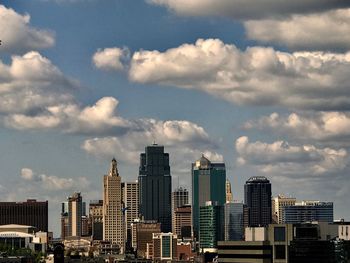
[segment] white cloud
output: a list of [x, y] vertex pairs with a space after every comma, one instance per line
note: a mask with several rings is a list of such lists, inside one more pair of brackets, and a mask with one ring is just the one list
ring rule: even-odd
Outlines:
[[302, 0], [285, 1], [275, 0], [219, 0], [221, 1], [213, 0], [149, 0], [150, 3], [167, 7], [170, 10], [180, 15], [189, 16], [219, 16], [228, 17], [234, 19], [257, 19], [265, 17], [281, 17], [292, 14], [299, 13], [310, 13], [342, 7], [346, 7], [350, 5], [348, 1], [344, 0], [310, 0], [306, 1]]
[[338, 10], [333, 10], [328, 12], [304, 15], [294, 15], [290, 17], [279, 19], [250, 20], [244, 22], [245, 30], [246, 28], [248, 38], [256, 40], [264, 43], [279, 44], [284, 45], [294, 50], [344, 50], [346, 51], [350, 49], [350, 9], [340, 9]]
[[224, 44], [220, 39], [198, 39], [195, 44], [184, 44], [176, 48], [169, 49], [164, 52], [154, 51], [143, 51], [135, 52], [132, 57], [129, 73], [130, 80], [141, 83], [152, 83], [190, 89], [198, 89], [237, 104], [270, 105], [278, 105], [296, 108], [336, 110], [350, 108], [349, 84], [350, 78], [348, 73], [350, 69], [350, 53], [340, 54], [316, 52], [307, 52], [289, 53], [277, 51], [271, 48], [259, 47], [254, 47], [241, 51], [231, 44]]
[[244, 124], [244, 128], [248, 129], [252, 129], [254, 128], [264, 130], [273, 131], [277, 133], [287, 135], [294, 138], [310, 141], [311, 140], [316, 141], [319, 143], [340, 144], [347, 145], [350, 138], [350, 114], [347, 112], [310, 112], [292, 113], [287, 116], [279, 114], [275, 112], [268, 116], [265, 116], [255, 121], [249, 121]]
[[21, 52], [25, 52], [30, 50], [34, 50], [51, 47], [55, 44], [55, 39], [53, 33], [49, 31], [35, 28], [29, 25], [30, 21], [30, 17], [28, 14], [22, 15], [18, 14], [12, 9], [6, 7], [0, 4], [0, 17], [1, 21], [0, 26], [0, 31], [2, 43], [0, 50], [1, 51], [12, 53]]
[[258, 141], [251, 143], [247, 137], [244, 136], [237, 139], [235, 147], [238, 154], [239, 154], [238, 163], [242, 165], [251, 165], [255, 167], [260, 171], [267, 174], [283, 176], [289, 175], [310, 177], [314, 176], [327, 175], [344, 170], [348, 164], [348, 155], [345, 149], [318, 148], [312, 145], [290, 145], [284, 141], [277, 141], [270, 144]]
[[41, 188], [41, 190], [59, 191], [64, 190], [84, 189], [88, 188], [90, 184], [89, 180], [85, 177], [69, 178], [63, 178], [51, 175], [50, 176], [43, 174], [37, 174], [33, 172], [31, 168], [21, 168], [21, 178], [28, 182], [26, 183], [28, 184], [31, 182], [37, 187]]
[[127, 63], [130, 58], [130, 51], [126, 48], [119, 48], [115, 47], [113, 48], [106, 48], [102, 50], [100, 49], [94, 54], [92, 59], [95, 66], [100, 69], [109, 70], [114, 70], [119, 71], [124, 69], [125, 65], [125, 63]]
[[72, 91], [78, 87], [78, 83], [72, 79], [68, 78], [49, 60], [38, 53], [33, 51], [27, 53], [22, 56], [12, 56], [12, 64], [6, 65], [0, 59], [0, 113], [10, 114], [13, 113], [31, 113], [42, 110], [46, 107], [74, 101], [73, 100]]

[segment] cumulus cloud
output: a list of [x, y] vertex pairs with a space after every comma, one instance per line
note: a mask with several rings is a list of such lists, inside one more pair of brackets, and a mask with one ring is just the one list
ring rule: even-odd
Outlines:
[[0, 51], [9, 53], [24, 52], [31, 50], [35, 50], [39, 49], [46, 48], [53, 46], [55, 42], [54, 34], [48, 30], [38, 29], [30, 26], [30, 15], [27, 14], [23, 15], [16, 13], [13, 9], [7, 8], [0, 4], [0, 15], [1, 21], [0, 28], [2, 44], [0, 50]]
[[176, 48], [169, 49], [164, 52], [142, 50], [133, 54], [129, 72], [129, 77], [131, 81], [142, 83], [149, 83], [201, 90], [213, 95], [237, 104], [266, 105], [279, 105], [294, 108], [325, 110], [350, 109], [349, 88], [350, 53], [341, 54], [317, 52], [304, 52], [290, 53], [277, 51], [272, 48], [258, 47], [252, 47], [242, 51], [230, 44], [224, 44], [220, 39], [198, 39], [195, 44], [184, 44]]
[[38, 186], [43, 189], [50, 190], [57, 190], [55, 191], [63, 190], [80, 189], [84, 189], [88, 187], [90, 183], [87, 178], [83, 177], [74, 178], [63, 178], [51, 175], [50, 176], [43, 174], [37, 174], [32, 171], [32, 169], [28, 168], [22, 168], [21, 171], [21, 178], [25, 180], [25, 181], [32, 182]]
[[41, 55], [37, 52], [32, 51], [27, 53], [22, 56], [12, 56], [12, 61], [10, 65], [6, 65], [0, 59], [0, 114], [23, 113], [33, 113], [41, 110], [46, 107], [73, 101], [72, 91], [79, 86], [77, 82], [67, 77], [49, 60]]
[[260, 171], [267, 174], [279, 175], [310, 176], [316, 176], [327, 175], [344, 170], [348, 164], [348, 155], [345, 149], [318, 148], [312, 145], [289, 145], [288, 142], [282, 141], [278, 141], [271, 143], [266, 143], [258, 141], [250, 143], [248, 137], [244, 136], [237, 139], [235, 145], [237, 153], [239, 154], [238, 163], [242, 165], [251, 165], [255, 167]]
[[299, 13], [311, 13], [338, 8], [346, 7], [350, 6], [349, 2], [345, 0], [337, 0], [333, 1], [327, 0], [310, 0], [306, 1], [300, 0], [289, 1], [269, 0], [219, 0], [221, 1], [213, 0], [151, 0], [147, 1], [156, 5], [164, 6], [170, 10], [180, 15], [189, 16], [219, 16], [228, 17], [234, 19], [257, 19], [267, 17], [281, 17]]
[[325, 143], [349, 145], [348, 142], [350, 138], [350, 114], [347, 112], [308, 112], [292, 113], [288, 115], [281, 115], [275, 112], [268, 116], [264, 116], [256, 120], [249, 121], [244, 124], [244, 128], [249, 129], [255, 129], [273, 131], [279, 134], [283, 134], [291, 137], [310, 141], [311, 140], [316, 141], [319, 143]]
[[275, 44], [275, 43], [286, 46], [294, 50], [342, 50], [346, 51], [350, 49], [350, 9], [340, 9], [322, 13], [302, 15], [295, 15], [282, 19], [275, 19], [253, 20], [245, 21], [244, 24], [248, 38], [256, 40], [265, 43]]
[[123, 48], [113, 47], [115, 48], [110, 48], [100, 49], [94, 54], [92, 60], [95, 66], [100, 69], [109, 70], [114, 70], [118, 71], [123, 70], [126, 64], [130, 58], [130, 52], [127, 48]]

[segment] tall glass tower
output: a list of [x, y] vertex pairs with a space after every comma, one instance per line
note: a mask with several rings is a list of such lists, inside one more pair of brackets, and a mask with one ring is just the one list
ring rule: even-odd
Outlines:
[[169, 154], [164, 152], [164, 146], [159, 146], [154, 144], [145, 148], [145, 153], [141, 153], [140, 157], [139, 178], [139, 210], [141, 215], [146, 220], [156, 220], [161, 223], [161, 232], [171, 232], [172, 225], [171, 222], [171, 179], [169, 161]]
[[226, 203], [226, 193], [225, 189], [226, 185], [226, 172], [224, 163], [211, 163], [203, 154], [202, 157], [194, 163], [192, 163], [192, 219], [193, 229], [194, 235], [198, 238], [199, 225], [199, 221], [200, 207], [205, 206], [207, 201], [215, 202], [217, 205], [222, 206]]
[[271, 184], [269, 180], [265, 177], [261, 176], [257, 176], [249, 178], [244, 187], [245, 191], [245, 203], [248, 215], [248, 222], [245, 224], [250, 227], [266, 226], [272, 222], [272, 213], [271, 190]]

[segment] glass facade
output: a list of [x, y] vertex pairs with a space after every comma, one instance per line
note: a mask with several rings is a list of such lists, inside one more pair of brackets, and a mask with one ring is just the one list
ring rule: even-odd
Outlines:
[[316, 202], [312, 204], [302, 205], [288, 206], [284, 207], [282, 212], [283, 216], [284, 223], [292, 223], [294, 224], [307, 222], [312, 221], [321, 221], [331, 223], [333, 222], [333, 202]]
[[243, 240], [244, 233], [243, 220], [243, 203], [226, 203], [225, 206], [225, 240], [228, 241], [238, 241]]

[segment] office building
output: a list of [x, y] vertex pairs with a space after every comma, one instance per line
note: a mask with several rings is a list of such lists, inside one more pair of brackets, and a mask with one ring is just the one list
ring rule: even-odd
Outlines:
[[257, 176], [255, 177], [251, 177], [246, 183], [244, 187], [245, 201], [246, 210], [248, 214], [247, 217], [248, 222], [246, 222], [246, 225], [251, 227], [262, 226], [266, 226], [272, 222], [272, 213], [271, 190], [271, 184], [267, 178], [262, 176]]
[[74, 195], [68, 197], [68, 236], [71, 236], [80, 237], [82, 233], [82, 216], [83, 210], [82, 201], [82, 197], [80, 193], [77, 192], [73, 194]]
[[175, 227], [175, 212], [178, 207], [181, 207], [189, 204], [189, 194], [187, 189], [180, 187], [173, 191], [172, 194], [172, 232], [174, 233], [176, 232]]
[[121, 191], [121, 178], [119, 175], [117, 165], [117, 161], [113, 158], [110, 169], [109, 174], [104, 176], [103, 195], [103, 239], [119, 246], [121, 253], [124, 253], [125, 243], [125, 232], [123, 226], [122, 206]]
[[214, 202], [208, 201], [205, 205], [200, 207], [199, 222], [199, 245], [202, 252], [213, 252], [217, 247], [217, 242], [224, 240], [224, 212], [223, 206], [218, 204], [218, 202]]
[[318, 221], [332, 223], [334, 218], [333, 213], [333, 202], [308, 201], [296, 202], [294, 206], [285, 206], [282, 211], [283, 215], [282, 219], [283, 223], [292, 223], [294, 224], [314, 221]]
[[228, 241], [238, 241], [243, 240], [244, 236], [243, 217], [243, 203], [239, 202], [227, 202], [224, 207], [225, 219], [225, 240]]
[[89, 208], [89, 216], [91, 227], [91, 232], [93, 240], [103, 240], [103, 200], [93, 200], [95, 201], [90, 201]]
[[287, 197], [283, 195], [278, 195], [277, 197], [273, 197], [272, 200], [272, 215], [275, 220], [275, 222], [280, 224], [284, 222], [286, 221], [283, 218], [283, 208], [286, 206], [294, 206], [296, 202], [296, 198], [292, 197]]
[[232, 193], [231, 184], [229, 180], [226, 180], [226, 202], [231, 202], [233, 201], [233, 197]]
[[136, 219], [139, 217], [139, 201], [138, 197], [139, 191], [138, 187], [138, 183], [137, 181], [135, 182], [123, 182], [122, 185], [122, 198], [124, 207], [123, 212], [124, 210], [124, 219], [125, 231], [126, 231], [125, 235], [127, 243], [127, 247], [130, 248], [131, 246], [131, 223]]
[[172, 233], [153, 233], [153, 240], [152, 249], [153, 255], [151, 259], [152, 259], [156, 262], [161, 261], [171, 261], [177, 259], [177, 236]]
[[159, 146], [154, 144], [145, 148], [145, 153], [141, 153], [140, 157], [139, 178], [139, 211], [144, 220], [156, 220], [161, 223], [161, 228], [162, 232], [171, 232], [172, 229], [171, 224], [171, 179], [169, 161], [169, 154], [164, 152], [164, 146]]
[[25, 225], [33, 226], [37, 228], [37, 230], [47, 232], [48, 230], [48, 201], [37, 201], [34, 199], [28, 199], [27, 201], [21, 202], [0, 202], [0, 225], [14, 224]]
[[176, 208], [175, 212], [173, 225], [174, 227], [174, 232], [172, 233], [176, 234], [179, 239], [182, 238], [191, 238], [192, 234], [191, 233], [191, 223], [192, 219], [191, 206], [189, 205], [185, 205], [180, 207]]
[[226, 172], [224, 163], [214, 163], [210, 162], [203, 154], [202, 157], [194, 163], [192, 163], [192, 212], [193, 232], [196, 238], [198, 238], [199, 224], [199, 219], [200, 207], [206, 205], [206, 202], [210, 201], [215, 202], [219, 205], [224, 205], [226, 201]]
[[132, 240], [132, 245], [133, 249], [137, 252], [137, 257], [140, 258], [146, 258], [147, 243], [152, 243], [153, 241], [153, 233], [160, 233], [161, 231], [161, 224], [156, 221], [142, 221], [136, 220], [131, 224]]

